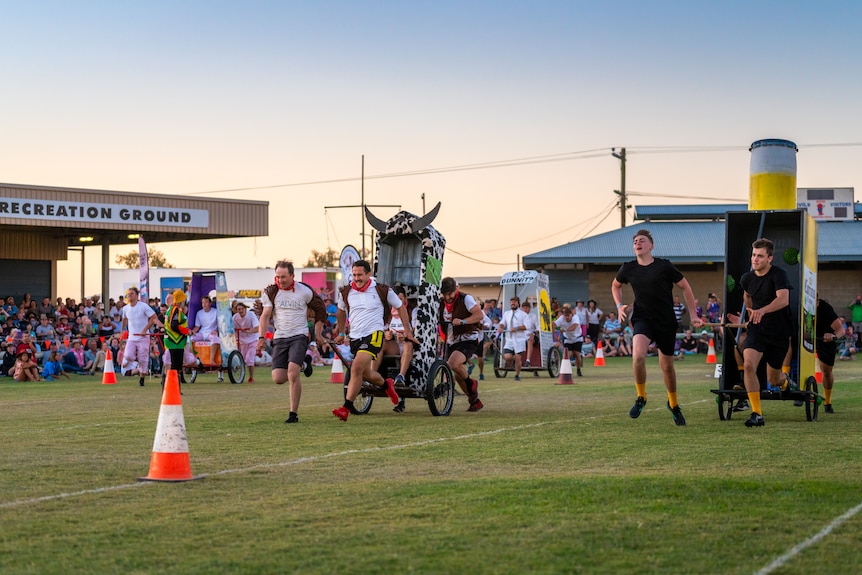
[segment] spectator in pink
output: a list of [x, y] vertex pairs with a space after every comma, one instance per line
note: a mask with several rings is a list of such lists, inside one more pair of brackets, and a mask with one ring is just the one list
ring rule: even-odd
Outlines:
[[236, 302], [235, 306], [237, 311], [233, 316], [233, 323], [237, 336], [240, 352], [245, 362], [249, 372], [249, 383], [254, 382], [254, 367], [258, 341], [259, 321], [255, 313], [248, 313], [247, 306], [241, 302]]

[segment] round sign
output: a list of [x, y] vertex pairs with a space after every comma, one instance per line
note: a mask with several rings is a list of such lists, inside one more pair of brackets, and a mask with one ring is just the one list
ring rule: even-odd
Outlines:
[[350, 245], [344, 247], [341, 253], [339, 262], [345, 281], [349, 282], [352, 275], [352, 267], [355, 262], [361, 259], [359, 253], [356, 248]]

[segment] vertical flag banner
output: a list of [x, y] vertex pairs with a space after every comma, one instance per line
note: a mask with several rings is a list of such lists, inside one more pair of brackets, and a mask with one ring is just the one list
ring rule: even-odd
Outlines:
[[148, 255], [146, 245], [143, 236], [139, 236], [138, 239], [139, 252], [140, 274], [139, 290], [141, 299], [146, 302], [149, 297], [149, 291], [148, 287], [149, 281], [149, 274]]

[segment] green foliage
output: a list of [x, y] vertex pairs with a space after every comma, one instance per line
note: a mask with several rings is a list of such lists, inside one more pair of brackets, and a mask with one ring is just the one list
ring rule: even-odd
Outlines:
[[305, 266], [308, 267], [315, 267], [319, 268], [326, 267], [338, 267], [338, 263], [341, 255], [332, 248], [327, 248], [327, 250], [323, 252], [319, 252], [316, 250], [312, 250], [311, 255]]
[[[155, 268], [175, 268], [172, 264], [168, 263], [164, 254], [159, 250], [152, 248], [147, 248], [149, 266]], [[123, 265], [128, 269], [134, 269], [139, 267], [140, 263], [140, 259], [139, 250], [135, 249], [124, 255], [118, 254], [115, 259], [116, 263]]]
[[[342, 386], [328, 383], [330, 368], [317, 368], [310, 379], [304, 378], [299, 425], [286, 425], [288, 388], [270, 384], [268, 368], [256, 369], [254, 385], [218, 384], [211, 373], [182, 388], [192, 472], [207, 477], [188, 483], [137, 483], [134, 478], [147, 475], [160, 408], [158, 380], [151, 378], [142, 389], [132, 377], [104, 387], [98, 377], [73, 376], [73, 382], [0, 383], [0, 435], [5, 438], [0, 465], [0, 573], [28, 573], [312, 573], [519, 573], [753, 573], [807, 540], [862, 501], [859, 490], [862, 401], [862, 362], [841, 362], [836, 366], [835, 415], [820, 414], [820, 422], [806, 423], [803, 409], [781, 401], [764, 401], [766, 428], [746, 429], [743, 413], [724, 423], [718, 420], [711, 366], [698, 355], [677, 362], [680, 400], [689, 426], [677, 429], [668, 413], [657, 359], [648, 358], [648, 404], [637, 421], [627, 416], [634, 395], [629, 358], [607, 358], [605, 367], [586, 366], [574, 385], [559, 385], [547, 376], [497, 379], [487, 363], [479, 391], [486, 408], [467, 414], [465, 396], [458, 396], [450, 417], [432, 417], [423, 399], [408, 399], [406, 413], [394, 413], [387, 398], [376, 398], [369, 414], [337, 422], [330, 410], [342, 403]], [[856, 515], [787, 561], [776, 573], [855, 574], [862, 559], [862, 515]]]

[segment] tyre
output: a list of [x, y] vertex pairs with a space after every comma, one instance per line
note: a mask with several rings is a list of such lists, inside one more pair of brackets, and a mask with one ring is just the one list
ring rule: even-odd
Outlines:
[[818, 417], [820, 399], [818, 395], [818, 385], [814, 376], [809, 376], [806, 380], [804, 390], [807, 395], [804, 400], [807, 422], [816, 421]]
[[[355, 414], [360, 415], [366, 414], [370, 411], [374, 397], [363, 390], [361, 390], [354, 401]], [[348, 369], [344, 371], [343, 395], [346, 400], [348, 386], [350, 379], [350, 370]]]
[[450, 367], [444, 360], [438, 359], [432, 365], [427, 375], [426, 382], [426, 397], [431, 413], [435, 416], [446, 416], [450, 414], [454, 400], [455, 379]]
[[499, 350], [495, 350], [494, 355], [494, 373], [496, 377], [501, 378], [505, 378], [508, 374], [508, 370], [499, 366], [503, 365], [502, 361], [501, 353]]
[[730, 420], [733, 412], [732, 410], [734, 403], [733, 397], [723, 393], [718, 393], [716, 399], [718, 406], [718, 411], [720, 421]]
[[561, 361], [562, 361], [562, 355], [559, 349], [552, 347], [548, 352], [547, 358], [548, 372], [551, 378], [555, 379], [559, 377]]
[[229, 380], [234, 384], [238, 384], [243, 383], [245, 376], [246, 366], [242, 356], [239, 351], [235, 350], [229, 354], [227, 363]]

